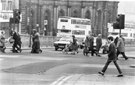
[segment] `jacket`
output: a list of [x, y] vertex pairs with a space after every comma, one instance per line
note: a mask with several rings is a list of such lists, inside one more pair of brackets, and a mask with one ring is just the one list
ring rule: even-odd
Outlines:
[[108, 56], [108, 60], [116, 60], [117, 57], [115, 44], [113, 43], [112, 42], [109, 46]]
[[119, 38], [117, 45], [117, 48], [119, 52], [125, 52], [125, 44], [122, 38]]

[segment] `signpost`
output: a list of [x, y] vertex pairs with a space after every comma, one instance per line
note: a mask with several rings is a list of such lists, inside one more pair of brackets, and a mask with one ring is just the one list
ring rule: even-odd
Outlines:
[[46, 20], [44, 20], [44, 25], [47, 25], [48, 23], [48, 21]]

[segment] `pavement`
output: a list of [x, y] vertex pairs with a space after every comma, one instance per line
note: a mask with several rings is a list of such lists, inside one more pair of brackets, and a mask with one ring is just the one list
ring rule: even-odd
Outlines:
[[114, 75], [106, 75], [102, 76], [98, 74], [85, 75], [83, 74], [77, 74], [73, 75], [70, 75], [65, 77], [61, 77], [57, 80], [52, 83], [51, 85], [135, 85], [135, 81], [133, 80], [135, 80], [135, 76], [131, 76], [117, 77]]
[[[65, 76], [62, 76], [60, 77], [56, 80], [55, 80], [50, 84], [47, 85], [135, 85], [135, 76], [131, 76], [125, 75], [122, 77], [117, 77], [117, 74], [106, 74], [103, 76], [97, 73], [98, 74], [87, 74], [89, 75], [83, 74], [73, 74]], [[135, 59], [135, 52], [133, 51], [128, 51], [130, 52], [126, 52], [126, 55], [130, 58]], [[32, 48], [26, 47], [21, 48], [24, 50], [29, 50]], [[130, 65], [131, 69], [135, 69], [135, 64], [131, 64], [133, 65]], [[41, 80], [39, 81], [46, 79], [46, 77], [42, 77], [38, 79]], [[55, 48], [53, 47], [41, 47], [42, 49], [47, 48]], [[7, 49], [11, 49], [11, 47], [7, 47]], [[35, 84], [37, 83], [33, 83], [32, 85], [37, 85]], [[103, 55], [103, 57], [105, 56], [107, 55]], [[29, 84], [25, 84], [23, 85], [27, 85]], [[24, 75], [23, 73], [21, 76]], [[121, 54], [120, 57], [122, 57]], [[36, 84], [38, 85], [40, 85], [40, 84]], [[42, 84], [43, 85], [43, 81]], [[29, 80], [29, 77], [28, 78]], [[33, 79], [34, 81], [34, 78]]]

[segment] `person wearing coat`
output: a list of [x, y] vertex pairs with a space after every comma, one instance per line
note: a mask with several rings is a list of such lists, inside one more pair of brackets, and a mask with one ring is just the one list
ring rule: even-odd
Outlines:
[[122, 54], [126, 61], [128, 58], [125, 54], [125, 43], [121, 34], [118, 40], [117, 47], [116, 46], [117, 50], [117, 56], [118, 58], [119, 54]]
[[99, 51], [102, 45], [102, 40], [101, 35], [100, 33], [96, 39], [96, 47], [97, 53], [99, 56]]
[[[14, 53], [18, 52], [18, 49], [21, 53], [22, 49], [21, 51], [21, 45], [22, 41], [21, 43], [21, 38], [19, 34], [17, 32], [13, 31], [12, 39], [14, 39], [14, 42], [12, 48], [12, 52]], [[17, 49], [17, 50], [16, 51], [16, 49]]]
[[6, 50], [5, 43], [5, 32], [2, 28], [0, 31], [0, 45], [1, 43], [0, 48], [1, 52], [5, 53], [5, 48]]
[[116, 77], [122, 77], [123, 75], [121, 70], [118, 64], [117, 63], [117, 56], [116, 52], [117, 54], [116, 49], [114, 42], [113, 41], [113, 37], [111, 36], [106, 39], [108, 39], [108, 43], [111, 44], [109, 46], [108, 59], [106, 63], [101, 72], [98, 72], [99, 74], [104, 75], [104, 74], [106, 71], [110, 63], [113, 62], [117, 69], [119, 73], [120, 74]]
[[38, 34], [37, 30], [34, 29], [33, 31], [33, 35], [32, 40], [33, 41], [31, 53], [39, 53], [40, 51], [40, 46], [39, 33]]
[[91, 56], [94, 56], [94, 38], [90, 32], [89, 36], [90, 35], [88, 39], [89, 39], [88, 46], [89, 44], [89, 51], [91, 51]]
[[116, 37], [114, 40], [115, 46], [117, 46], [118, 41], [119, 37]]
[[74, 55], [76, 51], [78, 54], [78, 49], [77, 40], [73, 34], [72, 36], [73, 40], [72, 45], [73, 53]]

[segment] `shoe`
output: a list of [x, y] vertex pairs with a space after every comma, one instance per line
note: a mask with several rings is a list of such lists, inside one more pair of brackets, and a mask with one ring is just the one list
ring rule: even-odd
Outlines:
[[128, 60], [128, 58], [125, 58], [125, 60]]
[[99, 74], [104, 75], [104, 73], [102, 72], [98, 72]]
[[119, 74], [119, 75], [116, 76], [118, 77], [123, 77], [123, 74]]

